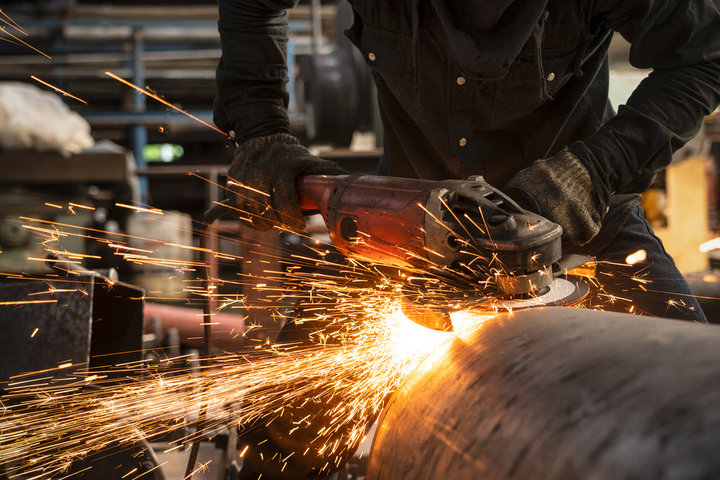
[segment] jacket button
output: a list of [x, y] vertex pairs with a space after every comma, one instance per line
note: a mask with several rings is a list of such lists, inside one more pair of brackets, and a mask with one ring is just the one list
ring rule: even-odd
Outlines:
[[555, 78], [555, 75], [552, 71], [546, 78], [546, 79], [548, 82], [552, 82]]
[[466, 146], [467, 142], [467, 139], [463, 137], [464, 138], [460, 138], [459, 142], [459, 146], [462, 147]]
[[458, 85], [462, 86], [463, 85], [466, 83], [466, 79], [462, 76], [458, 76], [456, 80], [457, 84]]
[[371, 61], [375, 61], [376, 59], [376, 55], [372, 52], [371, 51], [368, 55], [369, 60]]

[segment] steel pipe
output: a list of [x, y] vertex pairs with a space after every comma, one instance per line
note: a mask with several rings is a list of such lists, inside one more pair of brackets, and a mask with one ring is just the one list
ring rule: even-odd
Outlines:
[[368, 480], [411, 478], [415, 480], [464, 479], [701, 479], [720, 478], [720, 326], [698, 326], [680, 321], [570, 308], [533, 309], [496, 317], [465, 338], [459, 338], [416, 370], [393, 396], [380, 421], [370, 458]]
[[[204, 328], [206, 321], [202, 309], [198, 309], [153, 303], [145, 303], [144, 316], [146, 334], [154, 333], [153, 328], [157, 320], [162, 327], [162, 331], [166, 332], [170, 329], [178, 329], [181, 345], [198, 347], [204, 345]], [[246, 330], [245, 317], [237, 315], [222, 313], [214, 313], [212, 318], [213, 330], [213, 342], [218, 347], [232, 350], [243, 347], [247, 342], [243, 335]]]

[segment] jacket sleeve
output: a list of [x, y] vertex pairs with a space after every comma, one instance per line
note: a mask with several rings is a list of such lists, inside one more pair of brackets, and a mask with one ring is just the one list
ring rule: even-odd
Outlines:
[[296, 6], [297, 0], [219, 0], [219, 20], [218, 25], [221, 42], [222, 54], [216, 73], [218, 94], [215, 100], [214, 111], [215, 123], [225, 131], [234, 131], [236, 141], [240, 142], [252, 138], [277, 133], [289, 133], [289, 122], [287, 114], [288, 96], [285, 86], [287, 79], [287, 67], [288, 17], [286, 9]]
[[612, 193], [641, 193], [649, 187], [656, 173], [670, 163], [672, 153], [696, 135], [701, 127], [704, 116], [709, 114], [720, 104], [720, 0], [600, 0], [595, 3], [606, 23], [631, 43], [630, 63], [637, 68], [653, 68], [652, 73], [640, 83], [625, 105], [620, 106], [617, 114], [595, 133], [583, 141], [574, 143], [570, 148], [587, 167], [602, 199], [607, 201]]

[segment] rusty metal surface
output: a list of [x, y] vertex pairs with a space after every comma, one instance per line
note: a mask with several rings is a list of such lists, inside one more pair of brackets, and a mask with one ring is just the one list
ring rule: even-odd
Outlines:
[[[0, 302], [21, 302], [17, 305], [0, 304], [0, 383], [20, 374], [56, 368], [59, 364], [72, 363], [72, 370], [77, 371], [79, 367], [107, 365], [142, 359], [143, 309], [142, 291], [135, 287], [119, 283], [111, 285], [99, 277], [91, 275], [80, 275], [71, 280], [31, 281], [0, 283]], [[22, 303], [22, 302], [52, 301], [52, 303]], [[63, 371], [56, 372], [51, 375], [63, 375]]]
[[655, 479], [678, 480], [720, 478], [720, 368], [720, 327], [695, 325], [687, 322], [570, 308], [543, 308], [524, 311], [491, 319], [473, 334], [455, 341], [446, 350], [415, 371], [392, 398], [380, 422], [370, 457], [369, 480], [411, 478], [415, 480], [464, 479]]
[[[0, 302], [51, 300], [56, 299], [57, 303], [41, 303], [21, 305], [0, 305], [0, 382], [6, 381], [9, 377], [22, 373], [54, 368], [62, 363], [69, 362], [75, 364], [89, 362], [93, 290], [91, 285], [79, 285], [74, 282], [51, 282], [56, 289], [72, 289], [72, 292], [60, 292], [52, 294], [38, 295], [38, 292], [48, 291], [48, 283], [36, 281], [25, 281], [11, 284], [0, 284]], [[37, 332], [32, 336], [36, 328]]]

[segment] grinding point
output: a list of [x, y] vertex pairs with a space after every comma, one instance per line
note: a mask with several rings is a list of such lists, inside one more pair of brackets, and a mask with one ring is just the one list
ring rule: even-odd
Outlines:
[[428, 328], [441, 331], [452, 332], [453, 328], [450, 313], [462, 309], [493, 311], [497, 312], [519, 310], [538, 307], [559, 306], [572, 306], [577, 304], [587, 297], [589, 290], [588, 284], [578, 277], [567, 276], [562, 278], [557, 278], [537, 293], [520, 296], [494, 297], [489, 299], [486, 297], [478, 298], [474, 301], [463, 300], [454, 304], [450, 302], [440, 305], [434, 304], [430, 299], [410, 290], [403, 291], [402, 300], [402, 311], [411, 321]]

